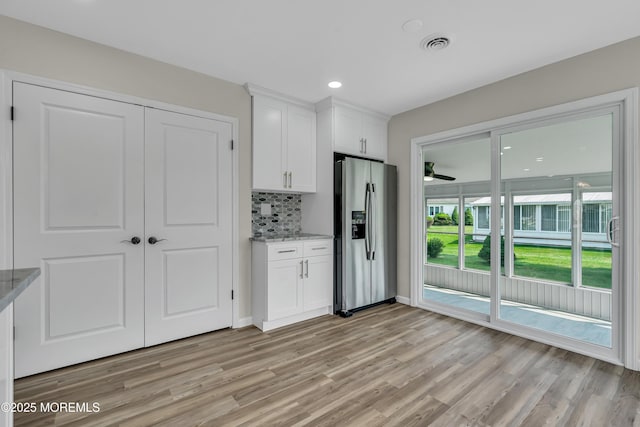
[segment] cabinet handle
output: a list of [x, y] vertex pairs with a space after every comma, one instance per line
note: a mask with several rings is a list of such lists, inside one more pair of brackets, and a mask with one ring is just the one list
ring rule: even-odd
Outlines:
[[290, 250], [279, 250], [278, 253], [291, 253], [296, 252], [295, 248]]
[[284, 172], [283, 175], [283, 188], [287, 188], [287, 172]]
[[328, 248], [326, 247], [313, 247], [315, 248], [311, 248], [311, 250], [324, 250]]
[[292, 172], [290, 172], [288, 173], [289, 179], [289, 188], [292, 188]]
[[305, 260], [306, 270], [305, 277], [308, 278], [309, 276], [309, 261], [307, 260]]
[[367, 151], [367, 140], [368, 139], [364, 138], [364, 152], [366, 155]]
[[303, 272], [304, 270], [303, 265], [303, 261], [300, 261], [301, 270], [300, 271], [300, 277], [302, 280], [303, 276]]
[[360, 153], [364, 153], [364, 139], [362, 138], [360, 138]]

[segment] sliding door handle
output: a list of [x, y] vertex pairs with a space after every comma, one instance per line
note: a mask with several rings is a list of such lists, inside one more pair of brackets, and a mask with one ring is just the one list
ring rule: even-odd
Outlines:
[[619, 242], [615, 241], [615, 233], [620, 230], [619, 228], [615, 227], [614, 223], [618, 221], [619, 217], [615, 216], [617, 217], [612, 217], [607, 223], [606, 235], [608, 243], [612, 245], [614, 247], [620, 247], [620, 246]]

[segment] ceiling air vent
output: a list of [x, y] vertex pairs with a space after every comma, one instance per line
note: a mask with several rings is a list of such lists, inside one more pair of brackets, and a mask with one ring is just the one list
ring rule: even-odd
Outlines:
[[442, 50], [448, 47], [453, 41], [451, 37], [446, 35], [440, 34], [433, 34], [426, 37], [422, 40], [420, 44], [421, 48], [427, 51], [433, 51]]

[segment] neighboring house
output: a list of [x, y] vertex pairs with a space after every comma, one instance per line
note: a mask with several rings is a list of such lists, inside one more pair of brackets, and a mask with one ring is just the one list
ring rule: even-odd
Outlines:
[[[514, 244], [530, 244], [550, 246], [571, 246], [571, 229], [572, 225], [571, 206], [571, 193], [557, 194], [514, 196], [513, 225]], [[583, 192], [582, 197], [582, 215], [576, 216], [576, 223], [581, 224], [578, 228], [582, 230], [582, 241], [584, 247], [597, 247], [608, 248], [606, 232], [608, 223], [611, 218], [612, 207], [611, 203], [612, 197], [611, 192]], [[490, 211], [491, 197], [483, 197], [471, 203], [475, 220], [473, 232], [475, 241], [483, 241], [490, 230]]]
[[425, 211], [427, 216], [433, 217], [437, 214], [443, 212], [451, 216], [454, 210], [457, 206], [457, 201], [453, 199], [449, 201], [450, 200], [444, 200], [440, 199], [436, 203], [430, 202], [432, 203], [426, 203], [425, 207]]

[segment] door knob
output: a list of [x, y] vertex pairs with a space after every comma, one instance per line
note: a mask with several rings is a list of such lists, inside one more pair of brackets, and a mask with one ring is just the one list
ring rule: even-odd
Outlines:
[[141, 240], [139, 237], [135, 236], [128, 240], [124, 240], [120, 242], [123, 243], [130, 243], [134, 245], [140, 244]]
[[152, 236], [150, 238], [149, 236], [148, 243], [152, 245], [153, 245], [161, 241], [164, 241], [168, 239], [158, 239]]

